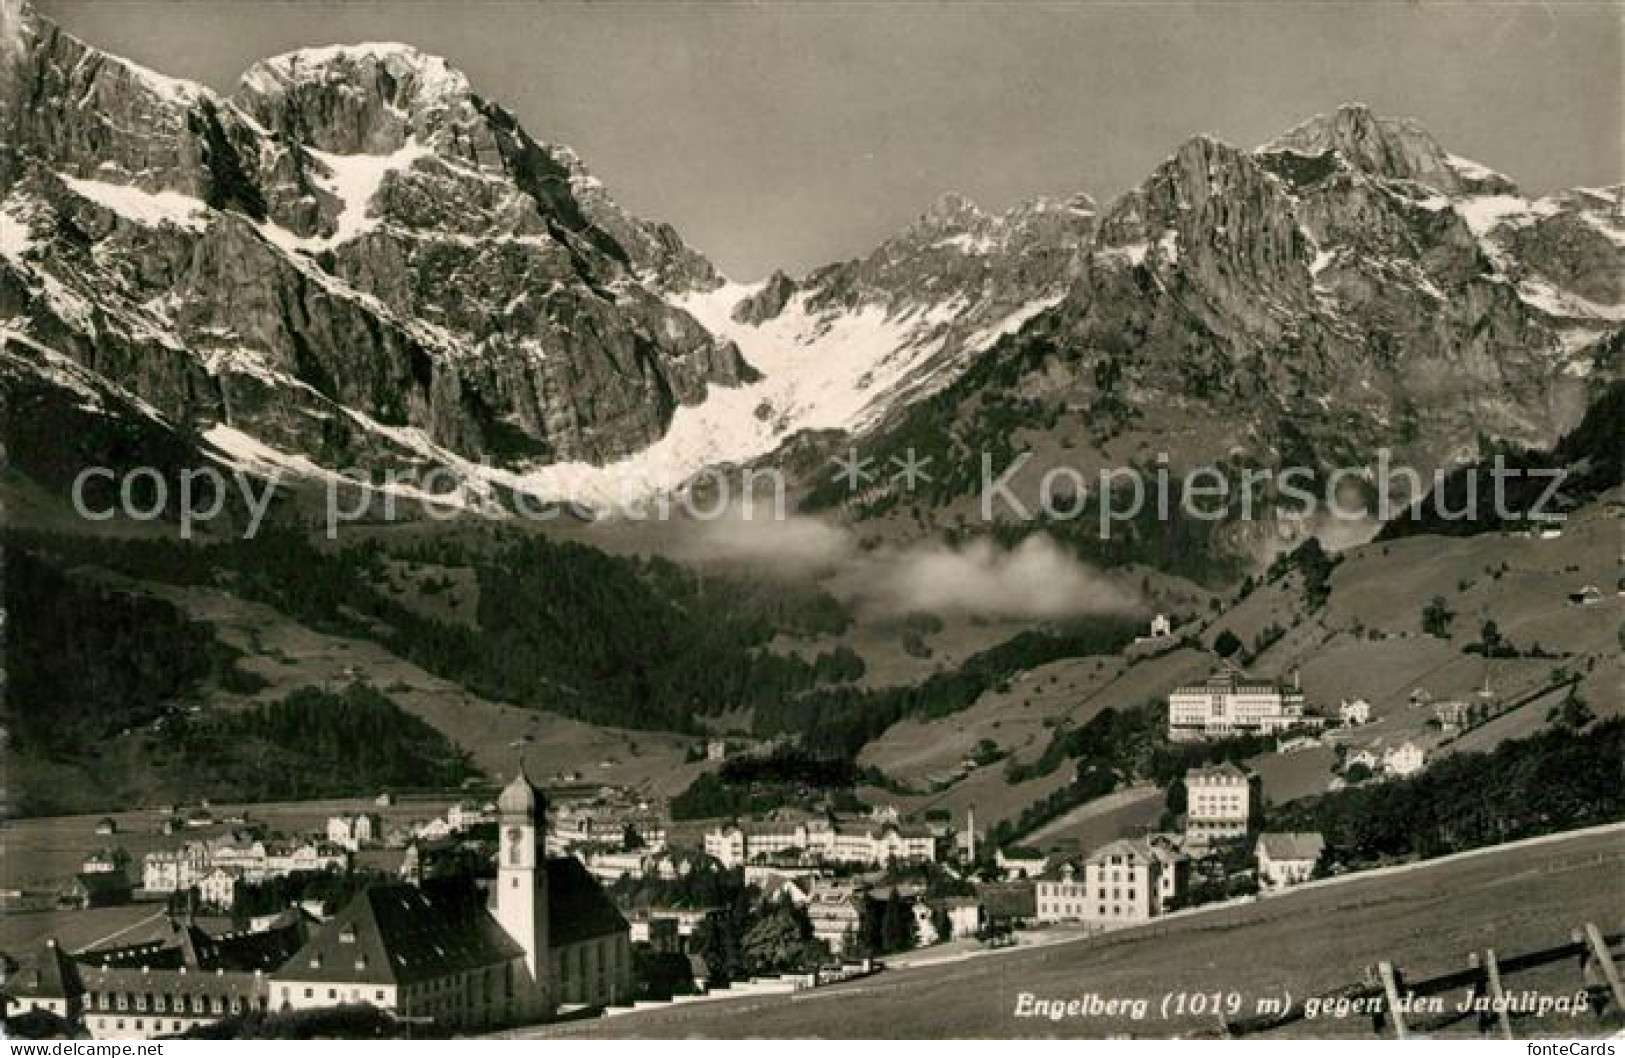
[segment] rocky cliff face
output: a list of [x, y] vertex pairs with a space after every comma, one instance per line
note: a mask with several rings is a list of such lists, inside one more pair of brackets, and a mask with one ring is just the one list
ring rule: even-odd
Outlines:
[[738, 351], [670, 302], [677, 295], [715, 288], [722, 279], [668, 227], [643, 221], [621, 210], [569, 149], [539, 142], [445, 62], [401, 45], [364, 45], [300, 51], [255, 64], [229, 99], [86, 47], [17, 0], [4, 0], [0, 90], [4, 152], [0, 168], [0, 300], [12, 328], [61, 351], [200, 433], [224, 426], [332, 466], [457, 458], [519, 468], [563, 460], [604, 462], [644, 448], [663, 434], [677, 408], [753, 377]]
[[1486, 435], [1546, 446], [1574, 420], [1598, 382], [1617, 375], [1625, 320], [1625, 223], [1618, 186], [1525, 199], [1509, 178], [1449, 153], [1418, 125], [1351, 106], [1306, 122], [1254, 151], [1195, 137], [1117, 201], [1035, 199], [996, 216], [949, 194], [865, 257], [753, 285], [730, 284], [670, 228], [624, 212], [569, 148], [537, 140], [443, 60], [394, 43], [308, 49], [256, 63], [229, 97], [146, 70], [74, 40], [19, 0], [0, 0], [0, 302], [18, 364], [47, 347], [149, 407], [176, 431], [287, 466], [447, 466], [467, 480], [598, 502], [675, 487], [703, 468], [795, 451], [806, 466], [809, 439], [831, 431], [881, 445], [929, 435], [948, 438], [957, 460], [986, 440], [1065, 448], [1114, 462], [1166, 449], [1183, 461], [1356, 461], [1387, 445], [1425, 466], [1471, 458]]
[[[1200, 136], [1184, 144], [1139, 186], [1106, 207], [1065, 296], [926, 406], [896, 412], [874, 430], [866, 445], [880, 455], [924, 441], [947, 453], [1031, 449], [1043, 464], [1089, 468], [1169, 456], [1174, 465], [1367, 466], [1379, 447], [1423, 471], [1473, 458], [1490, 437], [1545, 448], [1574, 424], [1602, 383], [1619, 374], [1618, 352], [1625, 325], [1625, 229], [1620, 188], [1584, 189], [1531, 201], [1507, 177], [1450, 154], [1417, 126], [1352, 106], [1310, 121], [1253, 152]], [[882, 493], [843, 501], [855, 518], [887, 516], [901, 501]], [[908, 504], [955, 508], [971, 483], [962, 477]], [[825, 487], [819, 502], [841, 501]]]

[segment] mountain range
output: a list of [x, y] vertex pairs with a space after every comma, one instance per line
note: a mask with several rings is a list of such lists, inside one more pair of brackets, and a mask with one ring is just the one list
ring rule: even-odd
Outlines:
[[443, 60], [398, 43], [308, 48], [255, 63], [228, 96], [148, 70], [76, 40], [21, 0], [0, 0], [0, 369], [11, 471], [55, 491], [86, 461], [198, 460], [319, 480], [339, 469], [446, 468], [468, 500], [526, 493], [598, 507], [680, 486], [701, 470], [793, 455], [811, 503], [854, 520], [899, 519], [900, 496], [833, 496], [816, 457], [857, 442], [884, 456], [915, 447], [938, 458], [938, 480], [908, 503], [925, 528], [965, 514], [978, 451], [1030, 449], [1042, 465], [1134, 463], [1165, 452], [1176, 465], [1361, 465], [1386, 446], [1425, 468], [1461, 465], [1495, 440], [1550, 447], [1619, 371], [1625, 308], [1625, 196], [1620, 185], [1527, 198], [1508, 177], [1446, 151], [1420, 124], [1345, 105], [1250, 151], [1201, 135], [1184, 142], [1138, 186], [1102, 207], [1086, 195], [1026, 201], [999, 215], [948, 194], [865, 257], [753, 283], [732, 282], [669, 226], [630, 215], [568, 147], [540, 140]]

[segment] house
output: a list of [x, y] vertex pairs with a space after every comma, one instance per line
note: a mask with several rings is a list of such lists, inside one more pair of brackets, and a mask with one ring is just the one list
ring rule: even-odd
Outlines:
[[1004, 880], [1010, 881], [1037, 877], [1043, 873], [1048, 863], [1048, 857], [1039, 850], [1027, 847], [1014, 846], [997, 850], [995, 856], [995, 863]]
[[382, 840], [385, 834], [380, 817], [372, 813], [360, 813], [352, 816], [336, 816], [328, 818], [326, 826], [327, 839], [329, 843], [353, 852]]
[[855, 883], [820, 880], [812, 888], [806, 910], [811, 923], [814, 939], [822, 941], [833, 955], [841, 955], [855, 943], [861, 929], [865, 891]]
[[1185, 835], [1192, 845], [1205, 845], [1214, 842], [1244, 838], [1250, 831], [1260, 805], [1256, 790], [1257, 778], [1233, 763], [1225, 762], [1215, 766], [1192, 769], [1186, 773], [1184, 780], [1187, 796]]
[[[1155, 848], [1148, 841], [1123, 839], [1099, 848], [1084, 861], [1084, 922], [1109, 928], [1142, 922], [1165, 912], [1183, 895], [1175, 860], [1166, 849]], [[1171, 882], [1164, 876], [1175, 871]]]
[[1392, 777], [1404, 778], [1416, 774], [1424, 769], [1426, 762], [1426, 753], [1413, 742], [1407, 741], [1398, 746], [1389, 748], [1383, 755], [1382, 765], [1385, 773]]
[[1205, 738], [1276, 734], [1291, 728], [1315, 724], [1316, 719], [1305, 713], [1303, 694], [1295, 679], [1290, 685], [1281, 681], [1249, 679], [1234, 668], [1217, 671], [1203, 683], [1176, 687], [1169, 695], [1169, 737], [1176, 741], [1191, 741]]
[[932, 901], [932, 906], [945, 914], [949, 928], [949, 937], [956, 939], [974, 937], [981, 933], [984, 923], [984, 909], [981, 900], [975, 897], [949, 897]]
[[798, 864], [747, 864], [743, 869], [743, 879], [746, 884], [756, 886], [766, 894], [770, 887], [775, 887], [785, 882], [794, 882], [804, 891], [810, 891], [810, 886], [822, 873], [820, 868]]
[[1267, 832], [1259, 835], [1255, 851], [1258, 881], [1262, 888], [1282, 888], [1309, 880], [1325, 850], [1325, 841], [1319, 833]]
[[1601, 591], [1596, 585], [1588, 584], [1577, 591], [1569, 594], [1568, 598], [1570, 602], [1576, 605], [1593, 605], [1601, 602], [1603, 597]]
[[1360, 726], [1370, 722], [1371, 712], [1371, 703], [1363, 698], [1343, 699], [1339, 705], [1339, 717], [1343, 726], [1348, 727]]
[[110, 817], [104, 816], [97, 821], [94, 828], [96, 836], [109, 836], [117, 833], [117, 825], [115, 820]]
[[778, 903], [786, 903], [798, 907], [805, 907], [810, 901], [810, 884], [796, 878], [782, 875], [773, 878], [763, 886], [761, 900], [763, 904]]
[[1150, 625], [1150, 637], [1154, 639], [1166, 638], [1172, 635], [1173, 631], [1172, 621], [1167, 615], [1159, 613], [1154, 616]]
[[130, 856], [122, 847], [114, 846], [98, 850], [86, 859], [81, 866], [82, 873], [104, 873], [118, 871], [128, 874], [132, 864]]
[[1434, 703], [1434, 716], [1440, 728], [1447, 732], [1459, 731], [1470, 723], [1474, 703], [1459, 699], [1443, 699]]
[[705, 922], [716, 918], [724, 913], [724, 909], [717, 907], [642, 906], [626, 912], [630, 925], [630, 938], [633, 943], [658, 944], [663, 936], [673, 938], [677, 941], [675, 950], [686, 950], [689, 941]]
[[1024, 880], [989, 883], [979, 886], [978, 891], [985, 913], [986, 927], [994, 931], [1001, 932], [1024, 926], [1036, 920], [1036, 884], [1030, 880]]
[[1145, 838], [1145, 843], [1159, 862], [1157, 895], [1160, 913], [1174, 909], [1182, 903], [1187, 892], [1191, 867], [1191, 858], [1180, 850], [1177, 837], [1166, 835], [1154, 834]]
[[142, 889], [154, 893], [183, 891], [192, 888], [210, 868], [210, 849], [202, 841], [189, 841], [177, 848], [160, 850], [149, 853], [143, 858]]
[[486, 807], [478, 806], [470, 802], [460, 802], [447, 809], [446, 821], [454, 831], [463, 831], [492, 821], [492, 814]]
[[25, 954], [5, 977], [5, 1015], [7, 1022], [36, 1010], [76, 1025], [82, 1015], [83, 988], [80, 980], [77, 965], [53, 938], [47, 938], [39, 949]]
[[227, 912], [234, 906], [240, 874], [236, 869], [224, 867], [216, 867], [198, 881], [197, 887], [200, 901], [205, 906]]
[[1382, 767], [1382, 760], [1372, 748], [1361, 747], [1350, 751], [1344, 759], [1344, 772], [1357, 765], [1363, 766], [1374, 775]]
[[348, 865], [348, 856], [345, 850], [324, 842], [306, 842], [297, 844], [267, 846], [267, 852], [264, 862], [266, 875], [277, 876], [300, 872], [318, 872], [328, 870], [342, 870]]
[[114, 906], [128, 903], [131, 897], [132, 887], [124, 871], [83, 872], [76, 875], [63, 894], [62, 903], [80, 909]]
[[1087, 888], [1073, 863], [1065, 862], [1055, 871], [1037, 880], [1035, 887], [1035, 919], [1041, 923], [1080, 922], [1084, 919]]
[[614, 852], [599, 851], [577, 854], [590, 873], [599, 880], [612, 883], [624, 877], [641, 877], [648, 873], [646, 869], [648, 857], [640, 851], [618, 851]]

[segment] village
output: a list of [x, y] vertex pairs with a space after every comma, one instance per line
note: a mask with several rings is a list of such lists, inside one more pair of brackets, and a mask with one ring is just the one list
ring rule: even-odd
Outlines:
[[[974, 952], [1131, 927], [1204, 903], [1257, 899], [1344, 869], [1320, 833], [1264, 829], [1264, 782], [1247, 764], [1225, 759], [1188, 769], [1167, 786], [1162, 826], [1138, 828], [1081, 853], [991, 841], [970, 807], [959, 819], [942, 810], [907, 815], [894, 805], [783, 805], [757, 817], [688, 822], [633, 789], [584, 784], [563, 773], [545, 790], [519, 770], [497, 798], [407, 802], [386, 791], [299, 831], [270, 823], [249, 807], [177, 806], [94, 821], [94, 846], [57, 888], [6, 892], [9, 911], [46, 916], [63, 933], [74, 916], [123, 906], [148, 912], [139, 924], [82, 947], [44, 934], [26, 949], [5, 952], [10, 1013], [60, 1019], [65, 1030], [105, 1040], [177, 1035], [228, 1018], [364, 1005], [398, 1019], [427, 1019], [462, 1032], [693, 1001], [750, 988], [804, 989], [875, 972], [922, 949]], [[1268, 737], [1278, 755], [1329, 743], [1338, 749], [1327, 789], [1415, 776], [1429, 765], [1427, 739], [1364, 740], [1372, 705], [1359, 697], [1309, 704], [1296, 677], [1264, 680], [1223, 662], [1206, 679], [1174, 687], [1165, 702], [1168, 744], [1224, 746], [1239, 738]], [[1434, 699], [1420, 686], [1411, 697], [1438, 742], [1496, 713], [1488, 685], [1472, 700]], [[754, 751], [711, 739], [704, 751], [714, 762]], [[1141, 644], [1172, 639], [1172, 622], [1159, 614]], [[127, 852], [138, 826], [144, 854]]]

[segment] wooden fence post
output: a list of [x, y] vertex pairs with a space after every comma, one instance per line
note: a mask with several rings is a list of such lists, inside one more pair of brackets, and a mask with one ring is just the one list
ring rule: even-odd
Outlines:
[[1625, 1010], [1625, 984], [1615, 963], [1611, 952], [1598, 927], [1592, 923], [1587, 923], [1584, 927], [1584, 936], [1589, 946], [1593, 958], [1598, 965], [1610, 989], [1617, 1009]]
[[1378, 963], [1378, 970], [1385, 994], [1387, 1010], [1393, 1024], [1396, 1039], [1407, 1039], [1408, 1035], [1401, 1003], [1402, 976], [1389, 961], [1384, 960]]
[[1511, 1040], [1513, 1037], [1509, 1012], [1507, 1008], [1504, 990], [1502, 985], [1497, 955], [1494, 948], [1486, 949], [1484, 957], [1486, 974], [1490, 997], [1494, 1005], [1494, 1010], [1503, 1038]]
[[[1370, 1015], [1372, 1033], [1380, 1037], [1385, 1030], [1386, 1020], [1384, 1009], [1379, 1008], [1372, 1011]], [[1367, 964], [1363, 972], [1363, 982], [1368, 988], [1376, 986], [1378, 982], [1376, 973], [1373, 967]]]

